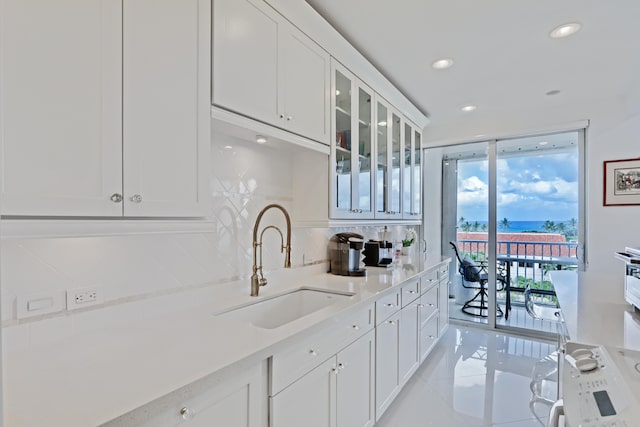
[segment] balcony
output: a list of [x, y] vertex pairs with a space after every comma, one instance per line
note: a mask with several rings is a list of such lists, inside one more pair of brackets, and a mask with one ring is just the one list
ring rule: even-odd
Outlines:
[[[510, 286], [511, 313], [507, 319], [503, 317], [498, 319], [498, 324], [513, 326], [547, 332], [554, 332], [556, 327], [552, 323], [533, 319], [524, 310], [524, 288], [530, 284], [535, 303], [541, 305], [556, 306], [557, 302], [552, 285], [547, 276], [550, 270], [576, 270], [578, 266], [578, 242], [559, 241], [564, 239], [563, 235], [540, 233], [498, 233], [497, 252], [497, 261], [503, 275], [507, 276]], [[468, 238], [470, 233], [458, 233], [458, 247], [462, 257], [466, 256], [478, 261], [486, 261], [488, 250], [487, 238]], [[450, 315], [454, 319], [465, 320], [484, 321], [461, 313], [460, 305], [451, 304]], [[506, 291], [500, 291], [497, 296], [498, 304], [504, 308], [506, 301]], [[452, 291], [455, 292], [456, 287], [460, 286], [460, 279], [452, 279]]]

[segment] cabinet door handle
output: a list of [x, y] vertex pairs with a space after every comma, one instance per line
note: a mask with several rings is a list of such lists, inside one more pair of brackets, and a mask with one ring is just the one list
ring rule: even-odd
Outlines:
[[392, 320], [387, 321], [388, 324], [395, 325], [396, 322]]
[[358, 330], [360, 329], [358, 325], [352, 325], [352, 327], [354, 330]]
[[409, 291], [406, 292], [410, 294], [414, 294], [417, 292], [413, 290], [409, 290]]
[[331, 372], [336, 375], [340, 372], [338, 370], [337, 368], [332, 368]]
[[317, 356], [318, 352], [317, 354], [317, 350], [313, 349], [311, 349], [310, 351], [309, 349], [309, 354], [312, 356]]
[[280, 118], [283, 119], [284, 119], [284, 114], [280, 114]]
[[342, 370], [346, 367], [345, 366], [343, 363], [339, 363], [338, 365], [338, 369], [341, 370]]
[[286, 120], [289, 121], [290, 121], [294, 118], [291, 116], [287, 116]]
[[418, 304], [416, 305], [420, 308], [423, 308], [424, 306], [424, 304]]
[[184, 420], [187, 420], [191, 418], [192, 414], [192, 412], [186, 407], [182, 407], [179, 412], [181, 416]]
[[115, 203], [119, 203], [122, 202], [123, 198], [122, 194], [118, 193], [115, 193], [111, 195], [110, 200]]
[[384, 304], [388, 307], [394, 307], [395, 305], [391, 303]]
[[142, 201], [142, 196], [139, 194], [134, 194], [134, 195], [130, 197], [130, 201], [136, 203], [141, 203]]

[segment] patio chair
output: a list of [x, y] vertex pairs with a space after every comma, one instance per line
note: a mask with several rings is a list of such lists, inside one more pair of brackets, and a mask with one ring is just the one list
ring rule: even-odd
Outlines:
[[[488, 317], [488, 295], [487, 290], [488, 276], [487, 263], [475, 261], [468, 257], [462, 259], [455, 243], [449, 242], [453, 248], [459, 264], [458, 270], [460, 273], [463, 287], [469, 289], [474, 289], [476, 292], [473, 298], [465, 302], [461, 310], [466, 314], [478, 317]], [[497, 273], [497, 290], [500, 291], [506, 288], [506, 276]], [[504, 316], [500, 306], [496, 305], [497, 317]]]
[[[558, 397], [557, 389], [558, 381], [558, 364], [559, 352], [555, 351], [539, 361], [534, 365], [530, 387], [532, 394], [530, 402], [530, 407], [533, 413], [537, 403], [547, 407], [544, 412], [548, 412], [552, 408]], [[525, 308], [528, 314], [534, 319], [547, 321], [556, 324], [560, 329], [563, 325], [563, 319], [559, 308], [539, 305], [533, 300], [531, 286], [527, 285], [524, 291], [524, 296]], [[543, 421], [543, 419], [536, 415], [539, 420]]]

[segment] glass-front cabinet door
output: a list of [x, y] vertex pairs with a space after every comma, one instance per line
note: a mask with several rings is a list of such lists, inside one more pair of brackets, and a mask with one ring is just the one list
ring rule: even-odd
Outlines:
[[421, 134], [417, 127], [410, 123], [405, 121], [404, 123], [403, 166], [403, 219], [408, 219], [413, 220], [420, 219], [421, 213], [422, 188], [421, 183], [421, 165], [422, 161], [421, 154]]
[[402, 143], [403, 133], [400, 115], [384, 100], [378, 98], [376, 102], [376, 195], [376, 219], [402, 219], [401, 201], [402, 197], [401, 189], [402, 173]]
[[422, 136], [420, 131], [414, 128], [413, 149], [413, 162], [412, 185], [412, 193], [413, 197], [412, 202], [412, 216], [418, 219], [422, 217]]
[[334, 137], [331, 144], [331, 163], [333, 170], [331, 174], [331, 204], [330, 215], [332, 219], [373, 218], [373, 201], [372, 197], [373, 177], [371, 172], [373, 145], [373, 91], [361, 82], [350, 72], [338, 63], [332, 62], [332, 103], [333, 117], [332, 124]]
[[403, 219], [411, 219], [412, 214], [413, 184], [412, 180], [413, 174], [413, 137], [414, 135], [412, 126], [405, 121], [404, 126], [403, 157], [402, 155], [403, 167], [403, 183], [402, 187], [403, 199], [402, 197], [403, 215]]

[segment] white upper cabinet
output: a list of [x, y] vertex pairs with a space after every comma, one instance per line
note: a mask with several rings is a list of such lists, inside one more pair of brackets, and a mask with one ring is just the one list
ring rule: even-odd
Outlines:
[[210, 51], [211, 17], [210, 2], [205, 0], [124, 0], [123, 75], [124, 93], [123, 126], [124, 168], [124, 216], [204, 216], [206, 212], [210, 135]]
[[330, 56], [312, 40], [300, 31], [269, 6], [261, 1], [239, 0], [214, 0], [213, 25], [213, 104], [329, 145], [329, 114]]
[[0, 120], [2, 192], [2, 214], [10, 215], [122, 215], [122, 204], [110, 201], [111, 194], [122, 194], [122, 131], [121, 126], [122, 96], [121, 89], [122, 59], [121, 2], [97, 0], [0, 0]]
[[264, 122], [273, 123], [278, 114], [278, 28], [281, 17], [267, 5], [254, 3], [247, 0], [213, 0], [213, 103], [228, 109]]
[[331, 144], [331, 202], [330, 216], [334, 219], [373, 218], [373, 179], [372, 168], [374, 132], [373, 119], [374, 110], [373, 99], [373, 91], [337, 62], [332, 63], [333, 78], [331, 87], [332, 97], [332, 135], [336, 135]]
[[94, 0], [0, 0], [1, 37], [0, 86], [0, 114], [2, 153], [2, 215], [83, 216], [204, 216], [209, 139], [210, 4], [204, 0], [132, 0], [116, 1]]

